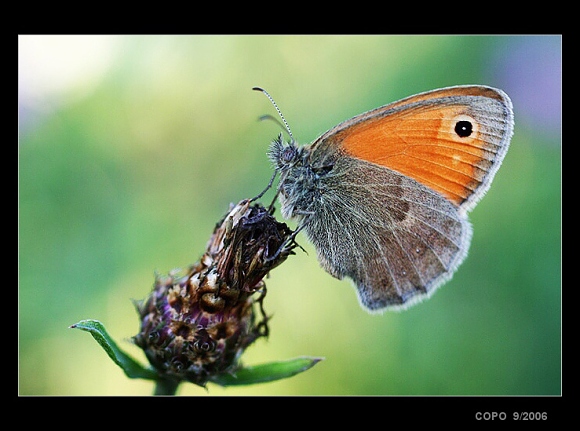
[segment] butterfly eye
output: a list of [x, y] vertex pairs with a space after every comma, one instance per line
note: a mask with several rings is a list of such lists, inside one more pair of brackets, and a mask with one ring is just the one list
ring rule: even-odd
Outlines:
[[462, 138], [467, 137], [471, 135], [473, 131], [473, 126], [471, 122], [466, 120], [462, 120], [457, 122], [454, 129], [457, 135]]
[[284, 148], [280, 155], [280, 158], [283, 163], [289, 163], [293, 161], [297, 156], [297, 148], [291, 145]]

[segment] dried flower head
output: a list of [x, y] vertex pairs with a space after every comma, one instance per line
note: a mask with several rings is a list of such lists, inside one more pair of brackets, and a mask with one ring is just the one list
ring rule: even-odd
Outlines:
[[156, 276], [154, 290], [147, 299], [136, 304], [141, 320], [141, 330], [132, 340], [143, 349], [149, 361], [162, 377], [177, 383], [184, 380], [203, 386], [215, 376], [235, 372], [241, 355], [247, 347], [260, 337], [268, 335], [268, 317], [263, 310], [263, 301], [266, 294], [264, 278], [270, 270], [282, 263], [293, 251], [296, 245], [292, 231], [283, 223], [278, 222], [266, 208], [249, 200], [243, 200], [231, 208], [229, 212], [217, 225], [208, 243], [206, 252], [198, 262], [190, 267], [185, 275], [170, 274], [164, 277]]

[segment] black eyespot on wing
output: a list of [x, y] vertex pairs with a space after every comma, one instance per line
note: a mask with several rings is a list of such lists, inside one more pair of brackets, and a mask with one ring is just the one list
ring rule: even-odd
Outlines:
[[457, 135], [462, 138], [467, 137], [471, 135], [473, 131], [473, 126], [471, 122], [464, 120], [462, 120], [457, 122], [454, 129]]

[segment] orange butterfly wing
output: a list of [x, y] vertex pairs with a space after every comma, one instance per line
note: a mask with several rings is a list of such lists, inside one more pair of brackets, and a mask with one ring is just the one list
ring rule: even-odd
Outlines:
[[511, 102], [505, 93], [489, 87], [475, 86], [464, 86], [438, 90], [413, 96], [373, 110], [343, 122], [320, 137], [313, 145], [338, 145], [350, 156], [381, 165], [407, 176], [440, 193], [456, 205], [471, 209], [488, 188], [506, 153], [513, 130], [513, 117]]

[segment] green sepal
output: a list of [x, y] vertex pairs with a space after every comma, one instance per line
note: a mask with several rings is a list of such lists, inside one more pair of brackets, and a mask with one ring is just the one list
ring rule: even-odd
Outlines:
[[150, 368], [146, 368], [119, 348], [107, 332], [104, 326], [99, 320], [87, 319], [74, 324], [69, 327], [89, 332], [93, 337], [105, 351], [112, 360], [120, 367], [129, 378], [140, 378], [152, 380], [160, 379], [158, 374]]
[[294, 376], [309, 369], [325, 358], [317, 357], [308, 357], [304, 356], [288, 360], [273, 362], [270, 363], [244, 367], [239, 368], [235, 373], [229, 374], [224, 373], [211, 378], [210, 381], [221, 386], [226, 386], [247, 385], [259, 383], [269, 382]]

